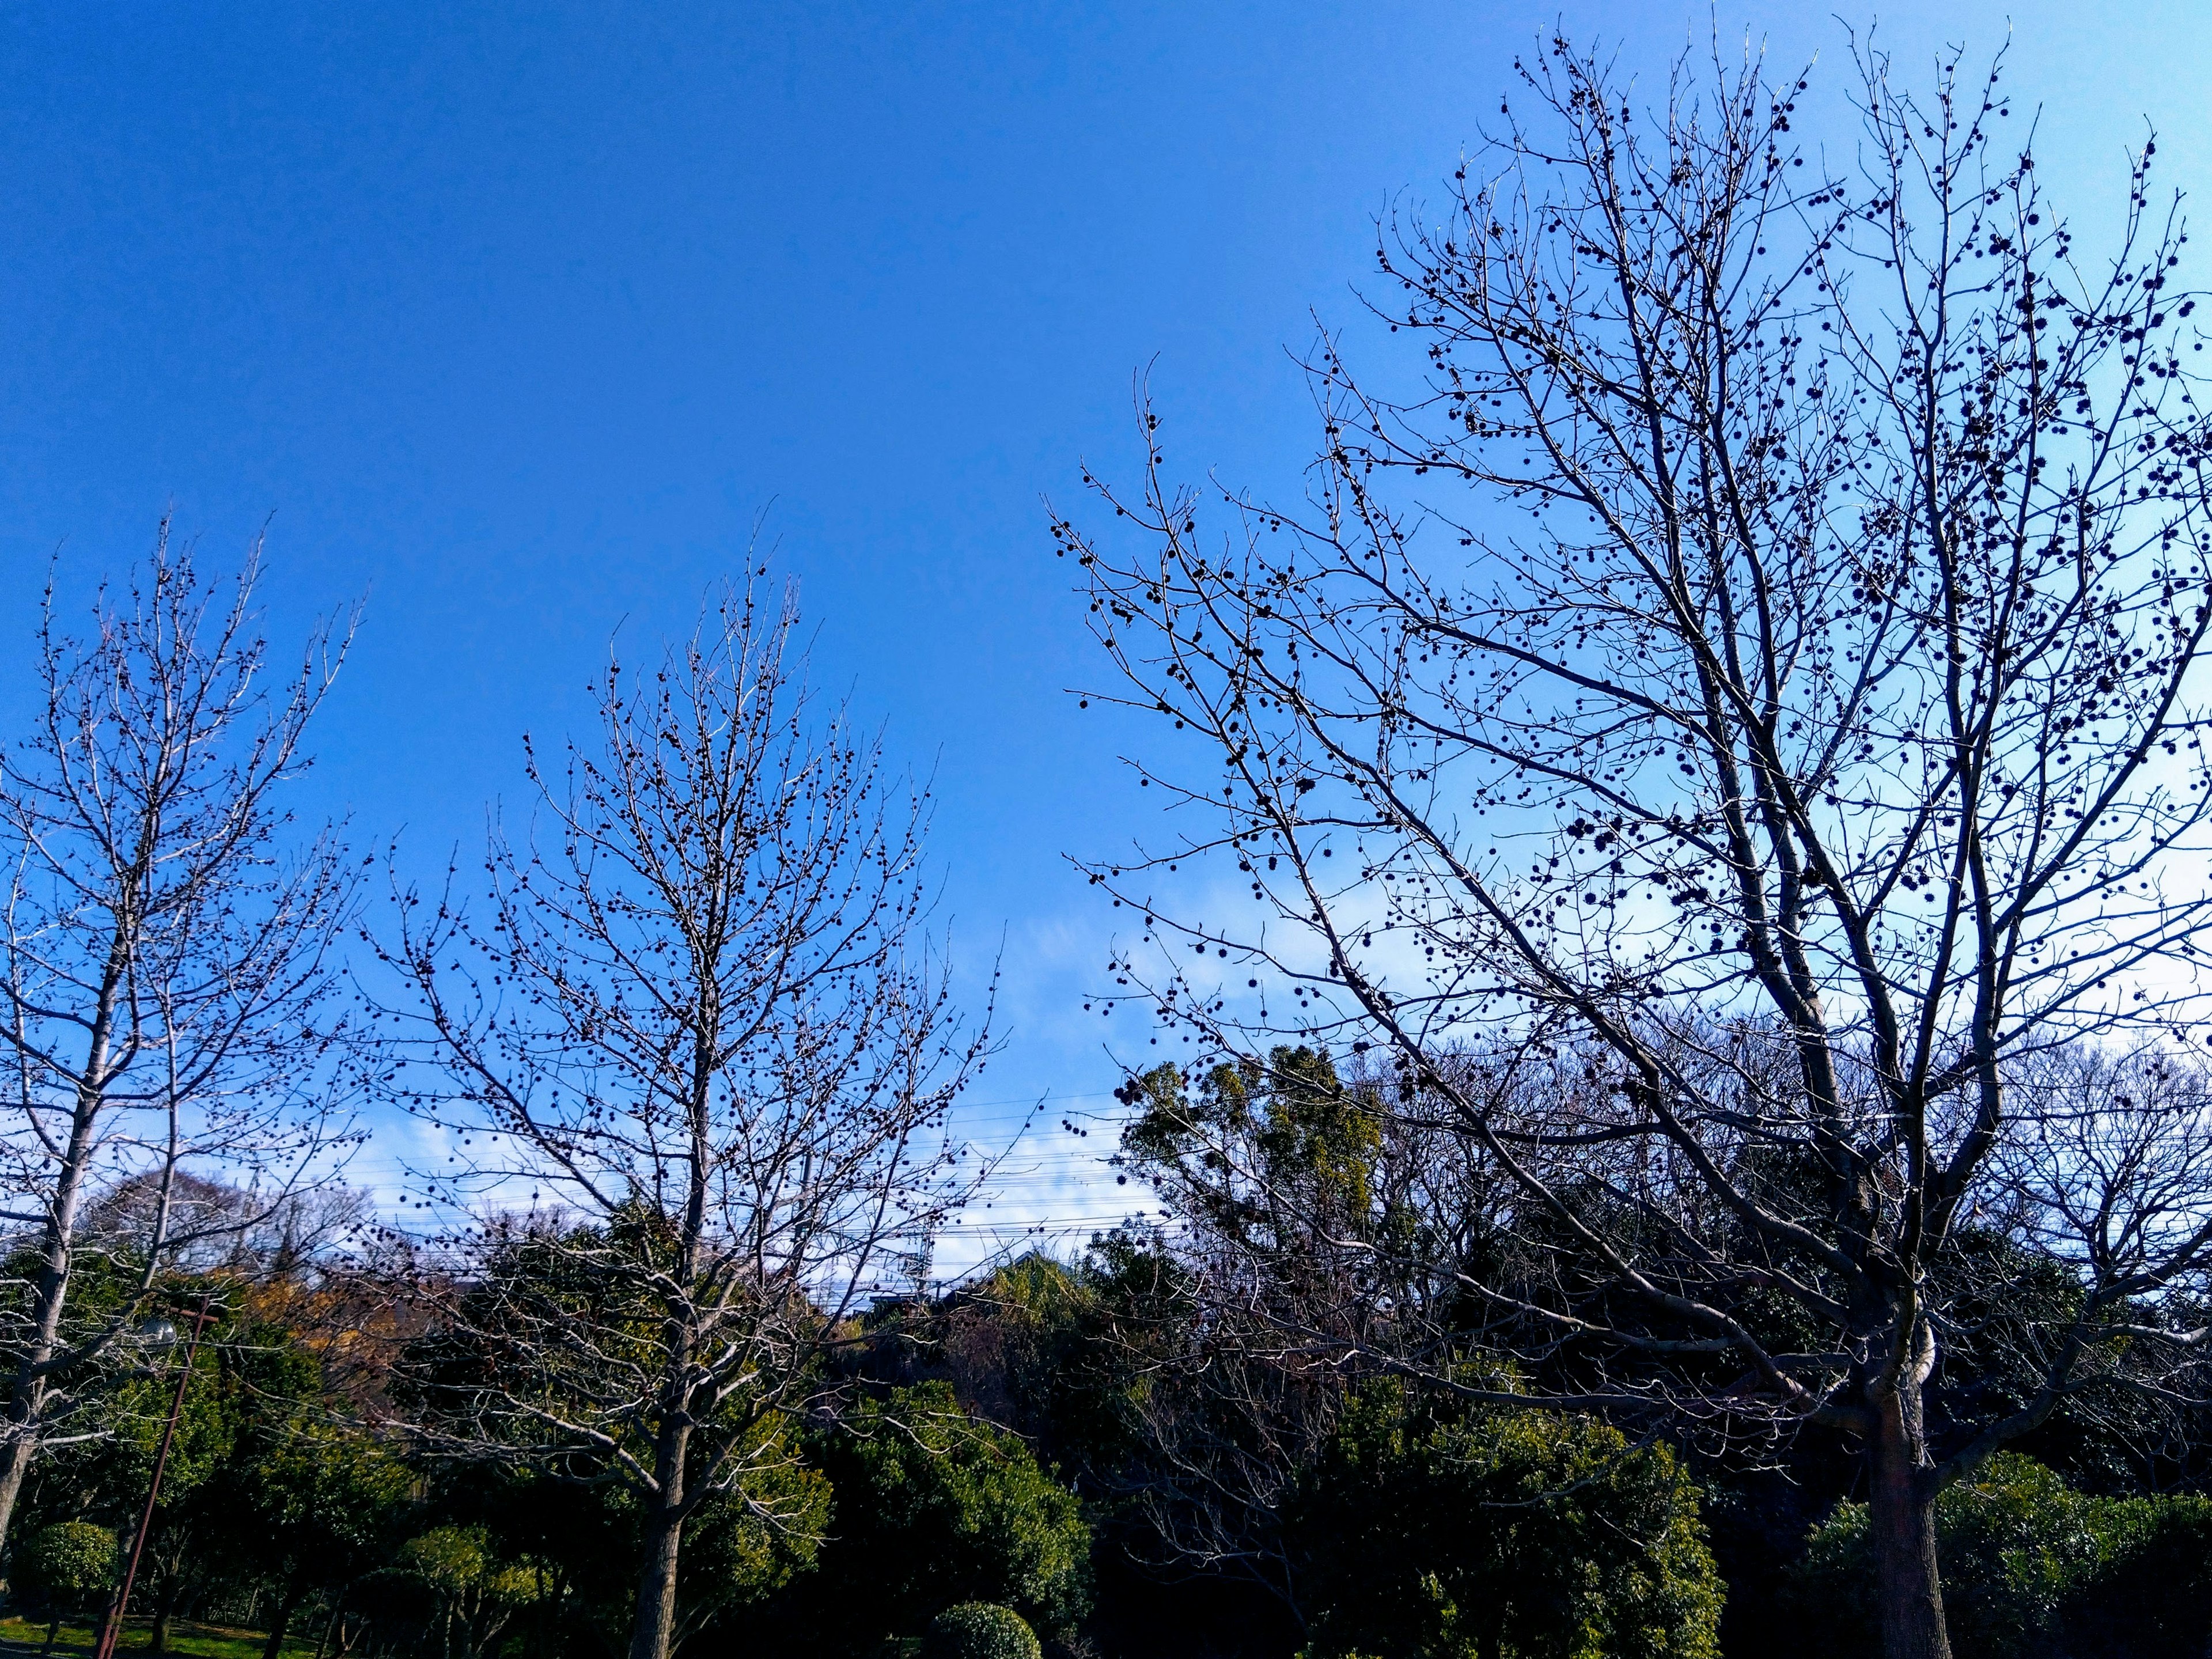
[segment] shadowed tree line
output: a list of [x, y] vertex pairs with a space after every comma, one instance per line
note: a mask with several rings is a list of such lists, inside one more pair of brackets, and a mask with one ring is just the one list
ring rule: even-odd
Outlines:
[[[1249, 1118], [1277, 1189], [1305, 1194], [1297, 1210], [1185, 1211], [1178, 1234], [1118, 1231], [1071, 1262], [1032, 1255], [939, 1296], [886, 1297], [830, 1335], [776, 1451], [687, 1526], [670, 1627], [677, 1650], [910, 1656], [1002, 1632], [954, 1609], [994, 1607], [1056, 1654], [1692, 1656], [1763, 1651], [1785, 1638], [1843, 1659], [1878, 1652], [1866, 1513], [1841, 1436], [1771, 1449], [1669, 1444], [1602, 1420], [1510, 1403], [1556, 1389], [1575, 1356], [1386, 1358], [1378, 1333], [1322, 1360], [1279, 1341], [1289, 1316], [1317, 1328], [1346, 1308], [1327, 1240], [1301, 1245], [1291, 1224], [1316, 1202], [1382, 1215], [1407, 1151], [1364, 1085], [1311, 1051], [1279, 1057], [1294, 1088], [1247, 1095]], [[629, 1641], [651, 1519], [624, 1479], [588, 1462], [453, 1456], [446, 1418], [472, 1420], [477, 1376], [498, 1358], [489, 1319], [440, 1320], [447, 1295], [557, 1294], [584, 1238], [551, 1253], [525, 1235], [499, 1273], [450, 1289], [430, 1283], [419, 1255], [360, 1234], [356, 1206], [294, 1229], [359, 1248], [299, 1252], [270, 1241], [157, 1285], [165, 1309], [217, 1308], [183, 1392], [179, 1430], [142, 1565], [132, 1644], [163, 1650], [209, 1626], [248, 1630], [264, 1653], [557, 1656], [618, 1653]], [[2144, 1425], [2061, 1413], [1938, 1504], [1954, 1642], [1971, 1656], [2193, 1654], [2212, 1602], [2212, 1501], [2197, 1497], [2203, 1425], [2190, 1412], [2169, 1414], [2146, 1458]], [[96, 1431], [37, 1460], [10, 1559], [10, 1611], [76, 1629], [99, 1614], [144, 1494], [183, 1350], [156, 1336], [100, 1382]], [[1174, 1149], [1156, 1107], [1133, 1121], [1124, 1155], [1133, 1169]], [[1243, 1274], [1244, 1313], [1232, 1319], [1209, 1273]], [[2003, 1381], [1957, 1364], [1945, 1383], [1976, 1393]]]

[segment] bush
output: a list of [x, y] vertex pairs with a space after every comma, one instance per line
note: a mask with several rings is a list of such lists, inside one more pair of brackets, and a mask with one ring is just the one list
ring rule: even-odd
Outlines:
[[924, 1649], [924, 1659], [1041, 1659], [1041, 1644], [1027, 1622], [1011, 1608], [987, 1602], [965, 1602], [946, 1608], [931, 1624]]
[[1309, 1653], [1319, 1659], [1381, 1653], [1428, 1659], [1507, 1653], [1544, 1659], [1715, 1659], [1723, 1589], [1698, 1518], [1696, 1491], [1665, 1447], [1633, 1448], [1616, 1429], [1587, 1419], [1512, 1410], [1433, 1411], [1397, 1385], [1382, 1385], [1357, 1401], [1298, 1503], [1292, 1523], [1313, 1611]]
[[[2069, 1489], [2053, 1471], [2024, 1455], [1998, 1454], [1972, 1479], [1947, 1488], [1936, 1504], [1937, 1549], [1951, 1647], [1957, 1659], [2037, 1659], [2057, 1652], [2087, 1659], [2199, 1659], [2212, 1612], [2212, 1501], [2196, 1498], [2100, 1498]], [[1875, 1571], [1865, 1505], [1844, 1504], [1812, 1534], [1789, 1591], [1810, 1659], [1875, 1659], [1881, 1646], [1871, 1614]]]
[[2100, 1504], [2100, 1556], [2095, 1568], [2065, 1601], [2060, 1621], [2063, 1650], [2078, 1659], [2198, 1659], [2212, 1622], [2212, 1499], [2198, 1497], [2112, 1499]]
[[50, 1618], [82, 1611], [110, 1591], [118, 1580], [117, 1540], [111, 1530], [89, 1522], [69, 1522], [46, 1527], [32, 1534], [15, 1553], [11, 1565], [10, 1586], [17, 1597]]
[[1018, 1438], [969, 1418], [942, 1383], [892, 1391], [883, 1402], [863, 1402], [846, 1425], [817, 1434], [809, 1449], [832, 1486], [834, 1509], [831, 1536], [805, 1593], [825, 1624], [871, 1641], [888, 1632], [915, 1630], [951, 1601], [1009, 1606], [1036, 1629], [1055, 1636], [1081, 1622], [1089, 1603], [1091, 1537], [1075, 1496], [1055, 1480]]

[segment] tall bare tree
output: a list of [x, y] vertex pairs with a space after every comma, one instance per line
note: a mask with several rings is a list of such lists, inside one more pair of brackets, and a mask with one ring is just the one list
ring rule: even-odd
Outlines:
[[[1092, 871], [1180, 965], [1119, 976], [1209, 1052], [1261, 1065], [1285, 1041], [1362, 1048], [1394, 1079], [1390, 1109], [1462, 1138], [1515, 1195], [1503, 1212], [1523, 1247], [1449, 1263], [1463, 1316], [1578, 1344], [1583, 1366], [1552, 1400], [1746, 1431], [1832, 1425], [1865, 1449], [1889, 1653], [1924, 1659], [1948, 1653], [1930, 1510], [1937, 1491], [2002, 1445], [2099, 1393], [2172, 1389], [2196, 1363], [2211, 1212], [2203, 1155], [2202, 1082], [2179, 1050], [2200, 1035], [2208, 787], [2202, 696], [2212, 573], [2203, 386], [2178, 216], [2152, 202], [2146, 140], [2106, 250], [2092, 258], [2042, 196], [2027, 138], [1997, 85], [1945, 59], [1921, 96], [1859, 50], [1857, 167], [1834, 173], [1791, 136], [1807, 80], [1684, 59], [1652, 104], [1607, 62], [1555, 40], [1521, 72], [1533, 108], [1462, 166], [1446, 204], [1385, 224], [1375, 313], [1413, 362], [1381, 390], [1324, 337], [1310, 365], [1325, 437], [1298, 507], [1226, 495], [1227, 534], [1200, 532], [1206, 499], [1168, 482], [1148, 412], [1146, 481], [1111, 537], [1057, 527], [1087, 574], [1094, 626], [1129, 688], [1111, 696], [1173, 725], [1198, 770], [1138, 763], [1184, 835]], [[2019, 1301], [2007, 1342], [2025, 1371], [2013, 1393], [1943, 1392], [1946, 1367], [1988, 1336], [1983, 1255], [2063, 1265], [2065, 1294]], [[1147, 1086], [1158, 1121], [1139, 1156], [1219, 1184], [1234, 1155], [1207, 1123], [1206, 1065]], [[1250, 884], [1242, 918], [1177, 891], [1228, 861]], [[1385, 1232], [1343, 1228], [1336, 1243], [1386, 1262]]]
[[986, 1060], [987, 1038], [954, 1017], [944, 963], [923, 932], [931, 895], [921, 863], [926, 799], [885, 785], [879, 744], [839, 709], [817, 720], [794, 649], [795, 601], [763, 611], [751, 588], [732, 593], [691, 643], [641, 682], [611, 666], [597, 686], [599, 741], [550, 781], [531, 763], [543, 816], [526, 842], [492, 840], [489, 905], [477, 922], [452, 902], [404, 904], [394, 957], [415, 987], [433, 1082], [416, 1068], [407, 1103], [453, 1136], [447, 1200], [523, 1217], [483, 1225], [422, 1354], [432, 1443], [456, 1455], [507, 1457], [630, 1488], [647, 1517], [632, 1646], [634, 1659], [665, 1659], [677, 1621], [677, 1571], [684, 1528], [703, 1503], [731, 1497], [772, 1527], [799, 1524], [805, 1506], [784, 1426], [823, 1386], [823, 1361], [875, 1297], [892, 1288], [925, 1232], [965, 1199], [977, 1175], [939, 1131], [960, 1090]]
[[[341, 845], [328, 830], [295, 840], [283, 793], [310, 764], [302, 740], [340, 663], [349, 633], [315, 629], [291, 679], [273, 681], [254, 606], [259, 546], [230, 581], [204, 576], [164, 524], [151, 554], [119, 598], [101, 591], [85, 640], [68, 634], [50, 583], [33, 656], [40, 693], [30, 735], [0, 755], [0, 830], [9, 865], [1, 923], [7, 1018], [0, 1040], [13, 1072], [0, 1159], [15, 1263], [0, 1304], [0, 1342], [9, 1379], [0, 1464], [0, 1543], [40, 1446], [93, 1429], [81, 1411], [163, 1273], [187, 1256], [250, 1233], [328, 1170], [352, 1134], [343, 1105], [349, 1032], [333, 1012], [333, 943], [348, 922], [354, 890]], [[131, 1225], [88, 1227], [103, 1197], [128, 1193]], [[213, 1176], [236, 1200], [213, 1208], [195, 1201]], [[89, 1272], [99, 1293], [79, 1294]]]

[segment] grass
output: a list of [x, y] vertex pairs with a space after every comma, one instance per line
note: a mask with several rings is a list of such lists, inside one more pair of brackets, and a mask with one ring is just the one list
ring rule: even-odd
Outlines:
[[[266, 1634], [173, 1619], [169, 1632], [168, 1651], [191, 1659], [259, 1659], [266, 1642]], [[0, 1640], [15, 1653], [39, 1651], [46, 1640], [46, 1625], [14, 1618], [0, 1620]], [[96, 1645], [97, 1629], [64, 1620], [57, 1637], [54, 1655], [90, 1655]], [[144, 1651], [150, 1644], [150, 1620], [135, 1615], [127, 1620], [118, 1644], [118, 1652]], [[314, 1644], [287, 1641], [283, 1659], [313, 1659]]]

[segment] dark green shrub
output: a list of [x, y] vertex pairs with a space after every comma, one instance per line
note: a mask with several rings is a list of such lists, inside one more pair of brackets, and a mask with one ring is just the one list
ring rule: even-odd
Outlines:
[[[1950, 1642], [1956, 1659], [2024, 1659], [2049, 1650], [2060, 1603], [2097, 1554], [2093, 1499], [2067, 1488], [2053, 1471], [2023, 1455], [1999, 1453], [1971, 1479], [1943, 1491], [1936, 1504], [1937, 1550]], [[1808, 1647], [1822, 1659], [1873, 1659], [1881, 1647], [1874, 1614], [1875, 1564], [1865, 1504], [1841, 1504], [1808, 1539], [1806, 1557], [1794, 1572], [1790, 1596], [1801, 1613]]]
[[86, 1522], [69, 1522], [46, 1527], [32, 1534], [14, 1553], [9, 1580], [13, 1598], [27, 1611], [52, 1620], [88, 1611], [111, 1590], [118, 1578], [115, 1534], [105, 1528]]
[[924, 1648], [924, 1659], [1041, 1659], [1041, 1644], [1027, 1622], [1011, 1608], [987, 1602], [965, 1602], [945, 1609], [931, 1624]]
[[863, 1402], [843, 1426], [816, 1435], [809, 1449], [835, 1493], [831, 1537], [804, 1593], [819, 1613], [820, 1626], [872, 1642], [887, 1632], [915, 1630], [950, 1601], [1009, 1605], [1036, 1629], [1055, 1636], [1081, 1621], [1089, 1603], [1091, 1537], [1075, 1497], [1042, 1468], [1019, 1438], [969, 1418], [944, 1384], [892, 1391], [884, 1401]]
[[[2069, 1489], [2054, 1472], [2024, 1455], [1998, 1454], [1972, 1478], [1945, 1490], [1936, 1504], [1937, 1548], [1951, 1646], [1956, 1659], [2041, 1659], [2056, 1653], [2075, 1659], [2200, 1659], [2212, 1613], [2212, 1501], [2194, 1498], [2101, 1498]], [[1881, 1645], [1872, 1616], [1874, 1568], [1865, 1505], [1844, 1504], [1813, 1534], [1789, 1590], [1808, 1659], [1876, 1659]]]
[[1531, 1411], [1435, 1409], [1395, 1385], [1382, 1385], [1358, 1400], [1298, 1502], [1291, 1527], [1312, 1613], [1309, 1652], [1317, 1659], [1379, 1654], [1430, 1659], [1506, 1653], [1538, 1659], [1715, 1659], [1723, 1588], [1699, 1522], [1696, 1490], [1665, 1447], [1633, 1448], [1618, 1431], [1594, 1421]]
[[2212, 1500], [2199, 1496], [2107, 1500], [2100, 1504], [2100, 1556], [2095, 1568], [2064, 1601], [2060, 1621], [2063, 1650], [2073, 1659], [2200, 1659], [2212, 1621]]

